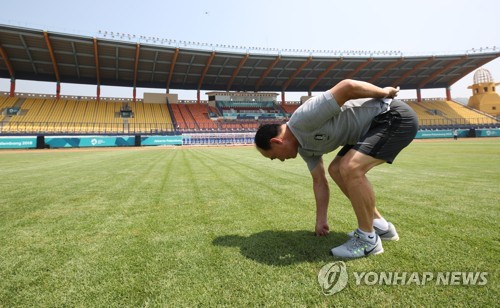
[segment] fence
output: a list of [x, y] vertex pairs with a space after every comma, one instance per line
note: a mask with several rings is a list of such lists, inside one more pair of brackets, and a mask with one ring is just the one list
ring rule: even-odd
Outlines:
[[174, 124], [168, 123], [82, 123], [76, 122], [72, 123], [50, 122], [0, 122], [0, 134], [43, 134], [47, 135], [62, 134], [156, 134], [165, 135], [178, 133], [201, 132], [249, 132], [256, 131], [261, 124], [266, 123], [275, 123], [278, 121], [246, 121], [215, 121], [212, 123], [189, 123], [174, 127]]
[[[284, 123], [283, 121], [269, 120], [254, 121], [248, 120], [240, 120], [238, 121], [215, 121], [212, 123], [188, 123], [184, 125], [175, 127], [170, 123], [85, 123], [37, 122], [0, 122], [0, 134], [13, 135], [40, 134], [49, 135], [72, 134], [103, 134], [107, 135], [128, 134], [143, 134], [168, 135], [182, 133], [215, 133], [224, 132], [228, 133], [233, 132], [255, 132], [260, 125], [267, 123]], [[500, 127], [500, 122], [493, 119], [477, 118], [468, 119], [460, 118], [442, 118], [438, 119], [422, 119], [418, 121], [421, 129], [473, 128], [495, 128]]]
[[422, 128], [441, 128], [445, 127], [458, 128], [472, 128], [495, 127], [500, 127], [500, 122], [496, 120], [492, 119], [484, 118], [441, 118], [437, 119], [419, 119], [419, 126]]

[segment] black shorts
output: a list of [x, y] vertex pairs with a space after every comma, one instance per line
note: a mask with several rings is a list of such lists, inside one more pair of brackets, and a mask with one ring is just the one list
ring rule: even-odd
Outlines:
[[393, 100], [389, 111], [379, 115], [374, 118], [368, 131], [355, 145], [346, 145], [338, 152], [337, 156], [343, 156], [351, 149], [373, 157], [379, 159], [384, 160], [388, 163], [392, 163], [401, 150], [410, 144], [416, 135], [418, 128], [418, 119], [416, 113], [408, 105], [401, 101], [397, 100]]

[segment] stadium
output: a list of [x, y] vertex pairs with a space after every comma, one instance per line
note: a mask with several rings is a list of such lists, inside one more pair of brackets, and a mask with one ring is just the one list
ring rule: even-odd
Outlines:
[[[145, 44], [125, 42], [131, 36], [119, 33], [103, 33], [104, 38], [81, 37], [32, 29], [25, 29], [2, 26], [0, 30], [2, 40], [0, 77], [11, 79], [10, 93], [2, 92], [0, 130], [3, 135], [37, 135], [38, 141], [19, 137], [3, 144], [10, 145], [20, 144], [24, 147], [52, 147], [132, 145], [252, 143], [252, 134], [260, 124], [271, 121], [286, 121], [297, 107], [315, 91], [324, 91], [344, 79], [356, 79], [384, 86], [398, 86], [402, 89], [416, 89], [416, 100], [407, 102], [419, 115], [421, 131], [417, 138], [452, 136], [451, 130], [458, 129], [461, 136], [498, 136], [498, 113], [500, 101], [495, 90], [495, 83], [489, 71], [478, 71], [475, 80], [475, 96], [481, 96], [481, 100], [468, 106], [452, 101], [450, 86], [466, 75], [498, 57], [500, 53], [496, 48], [473, 51], [467, 54], [410, 57], [394, 52], [365, 52], [335, 51], [335, 57], [321, 55], [320, 51], [309, 51], [309, 56], [287, 56], [285, 51], [278, 51], [278, 55], [267, 55], [258, 50], [245, 53], [218, 52], [166, 46], [154, 45], [156, 38], [145, 38]], [[53, 81], [57, 83], [56, 93], [49, 96], [15, 92], [16, 78], [37, 81]], [[94, 84], [96, 88], [96, 97], [60, 97], [60, 83]], [[100, 97], [100, 85], [129, 86], [135, 95], [130, 99]], [[422, 100], [420, 91], [426, 88], [443, 88], [446, 98]], [[165, 94], [145, 93], [143, 99], [136, 99], [135, 87], [165, 88]], [[197, 101], [182, 100], [171, 89], [197, 90]], [[60, 141], [60, 134], [67, 140], [67, 135], [125, 135], [113, 140], [93, 137], [72, 137], [73, 143]], [[301, 101], [286, 102], [286, 91], [305, 92]], [[210, 89], [205, 100], [201, 100], [201, 90]], [[281, 101], [276, 100], [277, 95], [281, 93]], [[98, 140], [95, 145], [87, 140]]]
[[[500, 57], [499, 47], [470, 50], [462, 53], [410, 56], [397, 51], [301, 50], [249, 49], [147, 37], [135, 38], [128, 34], [102, 31], [100, 38], [0, 24], [0, 78], [10, 79], [10, 89], [0, 92], [0, 162], [2, 173], [1, 226], [0, 306], [418, 306], [495, 305], [498, 297], [498, 236], [494, 231], [498, 225], [498, 148], [500, 101], [492, 74], [482, 67]], [[253, 146], [255, 131], [265, 123], [285, 123], [304, 101], [346, 78], [415, 91], [415, 99], [403, 99], [420, 117], [416, 140], [395, 166], [385, 167], [370, 174], [381, 203], [393, 204], [385, 209], [401, 228], [402, 241], [389, 245], [390, 254], [346, 262], [350, 277], [346, 289], [327, 297], [318, 284], [318, 272], [326, 263], [334, 261], [327, 252], [333, 244], [341, 244], [356, 221], [347, 199], [335, 198], [335, 228], [327, 238], [314, 238], [310, 222], [314, 220], [310, 179], [302, 162], [294, 161], [286, 169], [259, 158]], [[39, 94], [16, 92], [16, 80], [57, 83], [53, 93]], [[404, 279], [390, 281], [354, 280], [362, 272], [383, 275], [387, 272], [417, 277], [449, 277], [428, 281]], [[450, 86], [474, 71], [469, 102], [454, 101]], [[60, 94], [63, 83], [95, 86], [95, 95], [73, 96]], [[119, 86], [131, 89], [133, 98], [101, 97], [100, 86]], [[421, 90], [443, 88], [444, 98], [422, 98]], [[197, 92], [197, 100], [180, 98], [176, 90], [191, 90]], [[136, 87], [164, 90], [136, 97]], [[304, 93], [299, 101], [286, 100], [289, 92]], [[384, 185], [388, 177], [398, 185]], [[470, 281], [468, 272], [482, 279]], [[468, 233], [467, 239], [456, 235]]]

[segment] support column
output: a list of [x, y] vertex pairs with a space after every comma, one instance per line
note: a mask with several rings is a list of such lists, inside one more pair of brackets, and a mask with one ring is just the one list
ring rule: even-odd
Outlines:
[[101, 101], [100, 100], [100, 85], [97, 85], [97, 94], [96, 92], [97, 96], [97, 102]]
[[134, 85], [133, 92], [133, 101], [135, 104], [136, 100], [136, 88]]
[[282, 105], [286, 104], [285, 103], [285, 93], [283, 90], [281, 93]]
[[446, 90], [446, 98], [449, 102], [450, 101], [452, 100], [451, 95], [451, 91], [450, 87], [447, 87]]
[[9, 96], [12, 97], [16, 96], [15, 95], [15, 79], [13, 78], [11, 78], [10, 92]]
[[421, 90], [422, 89], [416, 89], [417, 93], [417, 102], [421, 102], [422, 101]]
[[200, 98], [200, 90], [197, 90], [197, 103], [200, 104], [201, 103]]
[[308, 95], [309, 97], [312, 96], [312, 92], [310, 91], [308, 91]]
[[60, 82], [57, 82], [56, 89], [56, 100], [59, 100], [60, 98], [60, 93], [61, 89]]

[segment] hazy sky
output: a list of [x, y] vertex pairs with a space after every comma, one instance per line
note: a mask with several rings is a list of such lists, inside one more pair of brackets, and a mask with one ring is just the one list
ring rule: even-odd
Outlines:
[[[231, 0], [179, 0], [175, 1], [129, 0], [113, 1], [33, 0], [29, 1], [15, 0], [2, 3], [0, 23], [66, 33], [95, 36], [102, 30], [180, 40], [231, 45], [289, 49], [368, 50], [373, 51], [398, 50], [406, 54], [425, 54], [459, 52], [474, 48], [500, 46], [500, 0], [421, 0], [417, 1], [383, 0], [336, 1], [332, 0], [250, 0], [243, 1]], [[16, 92], [55, 93], [55, 83], [40, 83], [34, 84], [17, 80]], [[61, 84], [61, 95], [95, 95], [95, 86], [83, 86]], [[452, 97], [469, 97], [472, 91], [466, 87], [472, 84], [472, 73], [451, 87]], [[132, 97], [132, 88], [102, 87], [100, 96]], [[483, 66], [490, 71], [496, 81], [500, 81], [500, 58]], [[424, 97], [445, 96], [445, 89], [421, 91]], [[172, 90], [171, 93], [179, 92], [181, 99], [195, 99], [196, 93]], [[0, 79], [0, 91], [9, 91], [10, 79]], [[160, 89], [138, 89], [138, 97], [142, 97], [143, 92], [165, 92]], [[400, 97], [416, 97], [415, 91], [403, 91]], [[296, 99], [305, 93], [293, 94], [287, 92], [286, 99]]]

